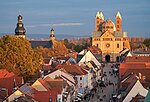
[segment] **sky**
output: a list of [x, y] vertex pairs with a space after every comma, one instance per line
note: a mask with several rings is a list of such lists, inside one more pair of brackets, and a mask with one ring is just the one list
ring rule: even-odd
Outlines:
[[91, 36], [93, 31], [95, 30], [95, 16], [97, 11], [102, 11], [104, 15], [105, 19], [110, 18], [114, 23], [115, 21], [115, 16], [118, 10], [119, 10], [123, 19], [123, 31], [127, 31], [128, 32], [128, 36], [133, 37], [133, 36], [150, 37], [150, 0], [0, 0], [0, 33], [9, 33], [13, 34], [16, 27], [17, 21], [17, 17], [20, 13], [23, 17], [23, 20], [24, 26], [26, 30], [26, 34], [39, 34], [50, 34], [50, 29], [54, 27], [55, 33], [55, 34], [74, 35], [84, 36], [87, 35]]

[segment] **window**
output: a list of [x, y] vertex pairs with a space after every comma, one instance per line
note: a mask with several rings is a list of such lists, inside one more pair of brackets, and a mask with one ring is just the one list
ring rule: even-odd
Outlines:
[[117, 48], [119, 48], [119, 44], [117, 44]]
[[98, 43], [96, 46], [98, 47]]
[[125, 44], [123, 41], [123, 46], [124, 48]]
[[80, 80], [82, 80], [82, 77], [80, 77]]
[[82, 83], [80, 83], [80, 87], [82, 87]]
[[119, 28], [119, 25], [117, 25], [117, 28]]

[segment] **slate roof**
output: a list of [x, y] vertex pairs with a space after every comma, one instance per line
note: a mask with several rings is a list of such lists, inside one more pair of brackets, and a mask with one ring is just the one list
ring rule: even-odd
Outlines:
[[30, 43], [33, 49], [34, 48], [39, 47], [40, 46], [44, 48], [51, 48], [52, 46], [52, 41], [30, 41]]

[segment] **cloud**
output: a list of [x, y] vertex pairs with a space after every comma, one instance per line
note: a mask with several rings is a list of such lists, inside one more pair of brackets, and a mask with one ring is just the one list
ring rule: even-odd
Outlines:
[[64, 26], [79, 26], [83, 24], [84, 23], [60, 23], [56, 24], [43, 24], [29, 25], [25, 26], [31, 28], [40, 27], [46, 27], [50, 26], [51, 27]]

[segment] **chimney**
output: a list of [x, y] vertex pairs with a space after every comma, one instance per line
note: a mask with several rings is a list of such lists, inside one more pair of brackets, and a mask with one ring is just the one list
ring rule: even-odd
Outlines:
[[143, 74], [139, 73], [139, 79], [142, 79], [142, 75]]

